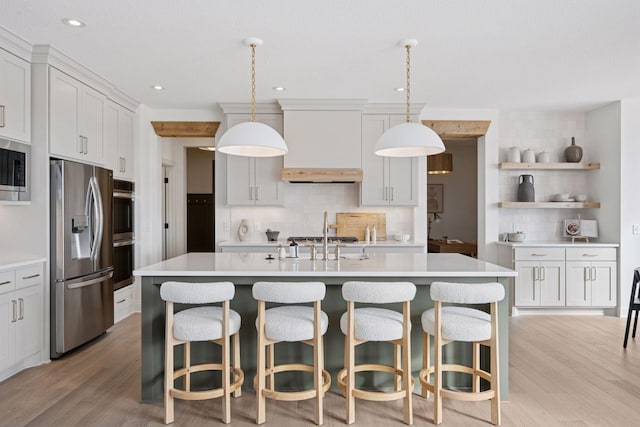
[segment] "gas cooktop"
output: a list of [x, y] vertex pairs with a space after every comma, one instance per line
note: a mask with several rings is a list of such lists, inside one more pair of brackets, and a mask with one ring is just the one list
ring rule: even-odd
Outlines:
[[[323, 236], [316, 237], [318, 236], [292, 236], [288, 237], [287, 241], [294, 241], [297, 243], [323, 243]], [[349, 236], [343, 237], [330, 236], [327, 241], [330, 243], [353, 243], [358, 242], [358, 238]]]

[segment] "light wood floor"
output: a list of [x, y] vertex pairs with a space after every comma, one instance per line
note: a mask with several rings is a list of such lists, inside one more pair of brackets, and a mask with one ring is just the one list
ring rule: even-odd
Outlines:
[[[640, 338], [630, 342], [627, 351], [621, 349], [625, 320], [611, 317], [525, 316], [510, 319], [510, 348], [511, 400], [502, 405], [503, 426], [637, 426], [640, 418]], [[153, 405], [139, 404], [140, 382], [140, 317], [136, 314], [120, 322], [104, 337], [69, 356], [46, 365], [26, 370], [0, 384], [0, 426], [142, 426], [162, 424], [163, 409], [160, 403]], [[267, 401], [267, 425], [276, 426], [314, 425], [312, 402], [277, 402]], [[356, 401], [356, 425], [401, 426], [401, 402], [371, 402]], [[444, 426], [488, 426], [489, 406], [487, 402], [472, 403], [445, 401]], [[182, 426], [210, 424], [219, 424], [220, 399], [201, 402], [176, 402], [176, 425]], [[242, 397], [232, 401], [232, 424], [238, 426], [254, 426], [254, 393], [244, 391]], [[328, 393], [325, 410], [325, 426], [343, 426], [344, 399], [336, 393]], [[414, 425], [431, 425], [432, 402], [414, 394]]]

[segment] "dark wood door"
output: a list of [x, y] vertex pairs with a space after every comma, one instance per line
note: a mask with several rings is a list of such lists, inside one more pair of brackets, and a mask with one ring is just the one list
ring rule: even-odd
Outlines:
[[213, 194], [187, 194], [187, 252], [214, 252], [214, 203]]

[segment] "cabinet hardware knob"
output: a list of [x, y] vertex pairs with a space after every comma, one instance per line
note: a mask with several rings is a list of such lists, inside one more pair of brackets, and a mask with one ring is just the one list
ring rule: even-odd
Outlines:
[[117, 301], [117, 304], [120, 304], [126, 301], [126, 299], [121, 299], [123, 300]]
[[532, 253], [531, 256], [541, 257], [546, 256], [548, 255], [544, 253]]
[[0, 282], [0, 286], [3, 285], [11, 283], [11, 281], [2, 281], [4, 282]]
[[14, 300], [12, 300], [12, 323], [15, 323], [17, 320], [17, 302]]
[[6, 126], [5, 119], [6, 115], [5, 110], [6, 109], [5, 105], [0, 105], [1, 114], [0, 118], [1, 117], [0, 127], [4, 127]]
[[32, 278], [38, 277], [41, 275], [39, 274], [35, 274], [31, 275], [22, 277], [23, 280], [31, 279]]
[[24, 302], [23, 298], [19, 298], [19, 315], [18, 320], [23, 320], [24, 318]]

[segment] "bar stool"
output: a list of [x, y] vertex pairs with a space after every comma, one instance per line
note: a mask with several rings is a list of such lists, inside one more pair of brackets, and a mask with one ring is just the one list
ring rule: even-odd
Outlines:
[[640, 291], [639, 287], [640, 279], [640, 267], [634, 269], [634, 274], [630, 299], [627, 318], [625, 333], [624, 337], [623, 348], [627, 348], [628, 337], [629, 333], [631, 319], [635, 311], [634, 325], [633, 326], [632, 338], [636, 338], [636, 332], [638, 320], [638, 313], [640, 310]]
[[[338, 383], [346, 398], [346, 421], [348, 425], [355, 422], [355, 398], [376, 401], [387, 401], [404, 399], [403, 414], [405, 423], [409, 425], [413, 424], [412, 395], [414, 380], [411, 375], [410, 320], [410, 301], [414, 299], [416, 291], [415, 284], [408, 282], [364, 282], [350, 281], [344, 283], [342, 289], [343, 298], [347, 301], [347, 312], [341, 316], [340, 327], [345, 336], [345, 354], [344, 369], [338, 373]], [[368, 341], [391, 342], [394, 347], [394, 366], [370, 363], [355, 365], [355, 347]], [[355, 373], [363, 371], [387, 372], [394, 375], [394, 391], [371, 391], [355, 388]], [[355, 308], [355, 303], [379, 304], [396, 303], [403, 303], [402, 313], [393, 310], [376, 307]]]
[[[430, 292], [435, 307], [426, 311], [422, 314], [423, 340], [423, 368], [418, 375], [422, 386], [422, 397], [428, 397], [430, 391], [434, 394], [434, 424], [442, 424], [442, 397], [468, 401], [491, 400], [491, 422], [496, 425], [501, 424], [500, 405], [498, 357], [499, 353], [498, 342], [498, 325], [497, 302], [502, 300], [505, 294], [504, 287], [499, 283], [460, 283], [432, 282]], [[442, 358], [442, 347], [452, 341], [470, 342], [473, 344], [472, 367], [456, 364], [444, 364]], [[456, 391], [442, 388], [442, 373], [446, 371], [455, 371], [472, 375], [472, 392]], [[480, 345], [490, 347], [490, 373], [480, 369]], [[459, 306], [442, 306], [442, 302], [458, 304], [490, 304], [490, 314], [477, 309]], [[434, 365], [430, 367], [430, 336], [434, 336]], [[480, 391], [480, 377], [491, 383], [489, 390]], [[434, 382], [430, 382], [430, 374], [434, 374]]]
[[[267, 398], [286, 401], [297, 401], [315, 398], [315, 409], [314, 420], [319, 425], [323, 424], [323, 398], [331, 383], [331, 376], [324, 368], [323, 336], [328, 329], [328, 317], [320, 308], [326, 292], [325, 284], [321, 282], [256, 282], [252, 289], [253, 296], [258, 302], [258, 315], [256, 321], [258, 336], [257, 374], [254, 383], [257, 405], [256, 424], [262, 424], [266, 421], [265, 407]], [[275, 343], [284, 342], [302, 342], [313, 347], [314, 361], [312, 365], [298, 363], [275, 365]], [[279, 391], [275, 389], [275, 374], [290, 371], [314, 372], [314, 388], [298, 391]], [[294, 304], [313, 303], [313, 307], [300, 305], [283, 305], [266, 309], [266, 302], [281, 304]]]
[[[240, 367], [239, 331], [241, 323], [241, 316], [230, 308], [230, 301], [234, 296], [235, 290], [232, 282], [197, 283], [170, 282], [162, 283], [160, 290], [161, 298], [166, 301], [165, 377], [164, 390], [165, 424], [173, 423], [174, 419], [174, 398], [189, 400], [202, 400], [223, 397], [222, 420], [226, 424], [231, 422], [230, 403], [230, 394], [239, 397], [244, 379], [244, 374]], [[222, 362], [192, 365], [190, 359], [191, 348], [190, 343], [194, 341], [210, 341], [222, 346]], [[197, 391], [191, 391], [191, 373], [203, 371], [221, 371], [222, 383], [220, 388]], [[174, 371], [174, 346], [184, 344], [184, 367]], [[173, 303], [188, 304], [205, 304], [222, 302], [222, 306], [201, 306], [187, 309], [174, 313]], [[175, 388], [175, 380], [184, 376], [184, 389]], [[230, 364], [230, 337], [233, 337], [233, 365]], [[233, 375], [233, 382], [229, 380]]]

